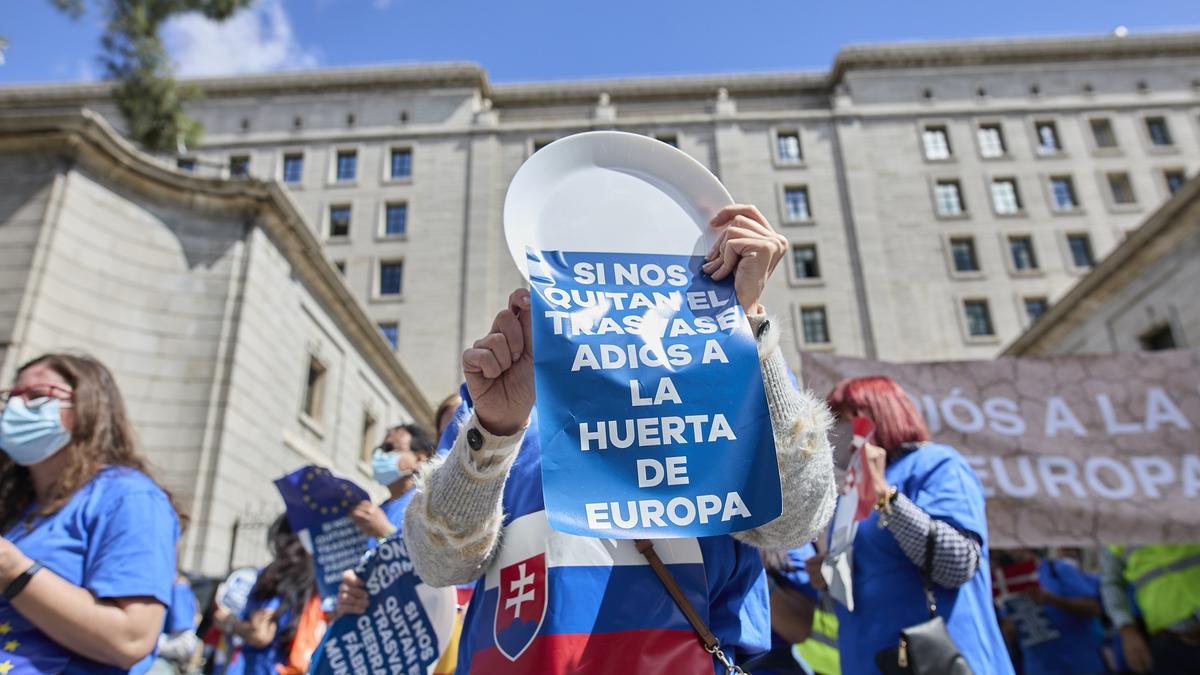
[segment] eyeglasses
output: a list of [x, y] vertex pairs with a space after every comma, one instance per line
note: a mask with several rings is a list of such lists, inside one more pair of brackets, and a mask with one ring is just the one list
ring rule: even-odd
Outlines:
[[73, 395], [72, 389], [56, 385], [36, 385], [31, 387], [6, 389], [0, 390], [0, 409], [4, 408], [12, 398], [17, 397], [22, 398], [28, 408], [35, 409], [39, 408], [53, 400], [59, 400], [63, 407], [71, 407], [70, 401]]

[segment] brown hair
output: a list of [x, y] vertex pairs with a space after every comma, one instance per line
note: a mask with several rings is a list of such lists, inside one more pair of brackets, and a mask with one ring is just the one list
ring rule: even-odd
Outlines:
[[[457, 390], [444, 399], [439, 405], [435, 413], [434, 418], [435, 427], [440, 427], [441, 420], [444, 414], [449, 411], [456, 411], [462, 403], [462, 398]], [[440, 437], [445, 428], [435, 428], [436, 434]]]
[[[154, 480], [146, 460], [137, 450], [135, 439], [122, 396], [110, 371], [101, 362], [89, 356], [53, 353], [36, 358], [18, 368], [17, 375], [36, 365], [42, 365], [56, 372], [72, 387], [75, 421], [70, 440], [60, 452], [67, 452], [67, 464], [47, 496], [31, 516], [45, 516], [58, 512], [79, 489], [90, 481], [106, 466], [123, 466], [137, 470]], [[7, 531], [35, 500], [29, 469], [14, 462], [6, 454], [0, 457], [0, 531]], [[181, 527], [186, 523], [186, 517], [178, 508], [172, 495], [163, 489], [179, 516]]]

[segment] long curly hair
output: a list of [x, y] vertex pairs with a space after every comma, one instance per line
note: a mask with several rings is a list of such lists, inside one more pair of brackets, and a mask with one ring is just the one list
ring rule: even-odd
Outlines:
[[[125, 404], [111, 372], [99, 361], [89, 356], [58, 353], [41, 355], [21, 366], [17, 372], [17, 376], [33, 366], [42, 365], [54, 371], [71, 386], [75, 422], [70, 441], [59, 451], [67, 454], [67, 463], [48, 493], [29, 514], [29, 520], [54, 514], [62, 508], [78, 490], [90, 481], [106, 466], [122, 466], [137, 470], [154, 480], [147, 461], [138, 451]], [[3, 454], [0, 458], [0, 531], [9, 531], [36, 500], [30, 470]], [[183, 527], [188, 519], [179, 508], [170, 492], [158, 484], [167, 495]]]
[[301, 613], [315, 590], [315, 570], [311, 557], [289, 525], [285, 515], [281, 515], [273, 522], [268, 531], [268, 543], [273, 555], [273, 561], [263, 569], [250, 593], [251, 597], [258, 600], [267, 600], [278, 596], [281, 602], [275, 613], [276, 618], [288, 613], [289, 619], [287, 625], [276, 625], [276, 644], [287, 645], [294, 639]]

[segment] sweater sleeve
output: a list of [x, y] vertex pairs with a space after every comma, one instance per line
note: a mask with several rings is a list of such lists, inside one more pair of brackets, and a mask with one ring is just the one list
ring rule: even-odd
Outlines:
[[799, 389], [793, 382], [779, 345], [780, 337], [777, 322], [761, 317], [750, 317], [751, 327], [757, 335], [761, 371], [774, 435], [782, 494], [782, 512], [780, 517], [760, 527], [733, 534], [735, 538], [756, 547], [770, 549], [787, 549], [799, 547], [817, 538], [832, 518], [836, 500], [832, 452], [826, 435], [833, 421], [825, 403], [811, 391]]
[[945, 521], [933, 518], [901, 493], [892, 506], [892, 513], [885, 518], [881, 517], [878, 522], [890, 532], [911, 562], [924, 570], [927, 554], [927, 535], [931, 527], [934, 533], [934, 545], [931, 575], [933, 582], [945, 588], [958, 588], [971, 579], [978, 569], [981, 559], [981, 544], [973, 536], [958, 530]]
[[[415, 495], [404, 516], [404, 537], [416, 571], [424, 582], [433, 586], [446, 586], [471, 582], [483, 574], [498, 548], [503, 515], [502, 497], [509, 470], [518, 452], [525, 431], [506, 437], [495, 436], [484, 430], [473, 415], [464, 425], [450, 452], [444, 459], [434, 460], [418, 475]], [[467, 438], [477, 433], [483, 442], [478, 449], [470, 449]]]

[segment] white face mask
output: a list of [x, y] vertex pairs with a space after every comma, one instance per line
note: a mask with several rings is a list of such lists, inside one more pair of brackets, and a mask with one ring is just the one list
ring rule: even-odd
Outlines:
[[0, 447], [16, 463], [25, 466], [36, 465], [47, 459], [65, 446], [71, 439], [71, 432], [62, 426], [61, 417], [62, 402], [56, 398], [39, 400], [35, 406], [30, 406], [21, 396], [13, 396], [0, 415]]

